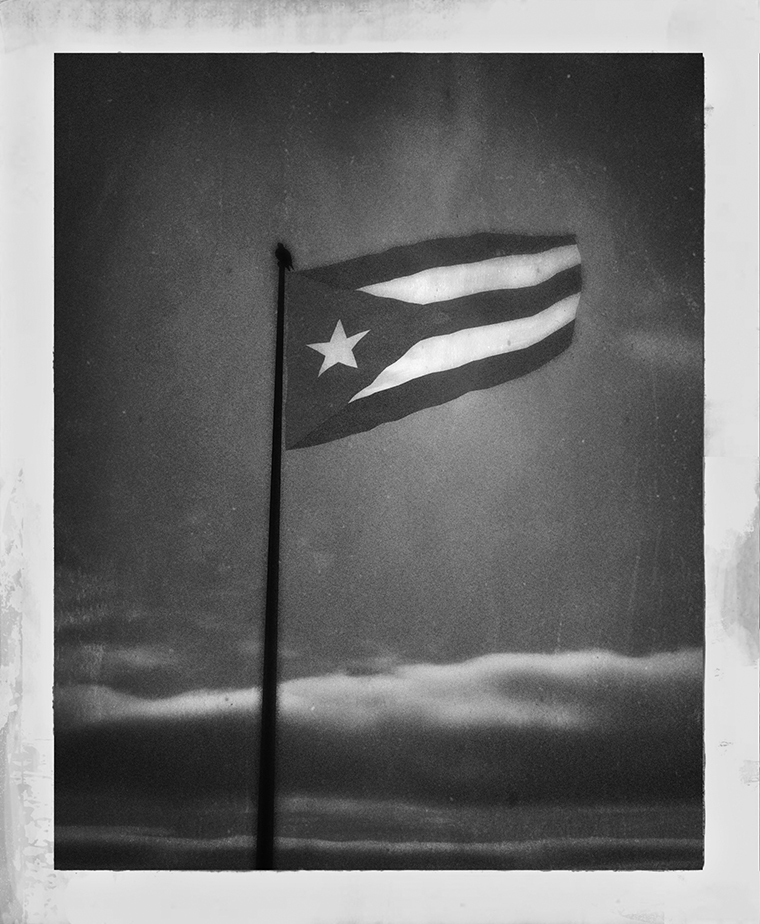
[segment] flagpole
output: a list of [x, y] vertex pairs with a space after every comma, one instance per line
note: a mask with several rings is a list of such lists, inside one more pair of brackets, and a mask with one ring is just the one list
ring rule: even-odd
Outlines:
[[279, 244], [276, 251], [279, 275], [278, 284], [271, 463], [267, 576], [263, 655], [263, 672], [261, 690], [260, 751], [256, 839], [256, 870], [274, 870], [275, 753], [276, 741], [278, 610], [280, 537], [280, 500], [281, 476], [284, 314], [285, 270], [291, 266], [290, 254]]

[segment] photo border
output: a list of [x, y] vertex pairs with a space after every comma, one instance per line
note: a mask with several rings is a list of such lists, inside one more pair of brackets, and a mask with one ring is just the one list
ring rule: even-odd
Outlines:
[[[11, 896], [5, 921], [111, 924], [117, 922], [379, 922], [600, 922], [633, 920], [647, 923], [757, 921], [758, 850], [757, 407], [758, 234], [757, 230], [758, 16], [754, 2], [622, 0], [607, 5], [579, 0], [442, 3], [405, 2], [280, 4], [228, 2], [39, 2], [12, 0], [0, 6], [3, 163], [0, 256], [0, 409], [3, 624], [0, 706], [6, 752], [4, 769], [5, 857], [0, 867], [0, 893]], [[78, 51], [310, 51], [539, 52], [701, 52], [705, 55], [706, 119], [706, 416], [705, 459], [706, 523], [706, 842], [704, 870], [678, 872], [312, 872], [244, 873], [56, 871], [52, 868], [53, 465], [52, 356], [53, 282], [53, 54]]]

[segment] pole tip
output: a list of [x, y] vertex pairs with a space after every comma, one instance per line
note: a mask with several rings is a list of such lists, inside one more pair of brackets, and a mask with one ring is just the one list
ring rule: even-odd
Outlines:
[[275, 254], [279, 267], [289, 270], [293, 269], [292, 257], [288, 249], [280, 242], [276, 246]]

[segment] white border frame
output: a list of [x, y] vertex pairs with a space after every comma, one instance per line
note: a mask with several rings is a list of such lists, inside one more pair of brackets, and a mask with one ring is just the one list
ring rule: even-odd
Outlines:
[[[757, 596], [758, 160], [758, 10], [751, 0], [618, 0], [606, 4], [584, 0], [439, 2], [433, 15], [423, 0], [313, 3], [293, 13], [285, 3], [193, 2], [7, 0], [0, 8], [4, 53], [0, 59], [2, 166], [0, 174], [0, 431], [2, 491], [0, 498], [4, 562], [1, 713], [7, 745], [5, 766], [6, 858], [0, 869], [0, 895], [8, 891], [8, 922], [70, 922], [76, 924], [235, 922], [527, 922], [755, 922], [758, 918], [757, 766], [758, 672]], [[173, 872], [58, 872], [51, 869], [52, 735], [52, 55], [58, 51], [262, 51], [272, 50], [431, 51], [693, 51], [705, 53], [707, 110], [706, 541], [707, 567], [706, 858], [704, 871], [654, 873], [560, 872], [177, 873]]]

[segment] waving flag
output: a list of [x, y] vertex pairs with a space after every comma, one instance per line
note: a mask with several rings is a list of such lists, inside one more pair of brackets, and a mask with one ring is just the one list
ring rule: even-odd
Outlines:
[[288, 274], [286, 293], [286, 390], [285, 435], [287, 449], [308, 447], [361, 432], [456, 398], [472, 390], [490, 388], [533, 371], [559, 355], [570, 345], [581, 292], [580, 254], [574, 236], [526, 236], [486, 233], [466, 237], [433, 240], [315, 269]]

